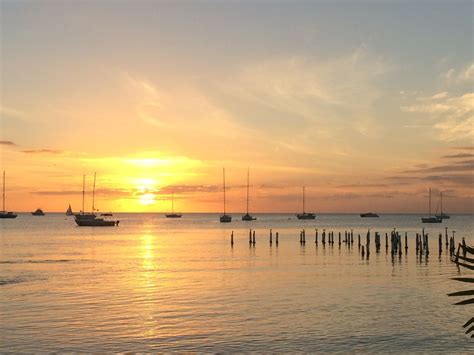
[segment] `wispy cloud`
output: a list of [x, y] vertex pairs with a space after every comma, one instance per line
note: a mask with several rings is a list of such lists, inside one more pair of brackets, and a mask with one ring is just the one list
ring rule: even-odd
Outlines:
[[53, 149], [31, 149], [29, 150], [24, 150], [20, 151], [23, 153], [30, 154], [61, 154], [65, 151]]
[[474, 93], [466, 93], [461, 96], [450, 96], [444, 95], [435, 95], [429, 98], [422, 98], [423, 102], [401, 107], [402, 111], [414, 113], [419, 113], [429, 115], [430, 120], [433, 120], [433, 127], [438, 130], [440, 139], [447, 141], [453, 141], [465, 139], [470, 139], [474, 138]]
[[447, 155], [443, 156], [443, 158], [451, 159], [464, 158], [469, 158], [474, 157], [474, 154], [472, 153], [457, 153], [459, 154], [455, 154]]
[[17, 146], [16, 143], [15, 143], [11, 141], [9, 141], [1, 140], [0, 143], [0, 145], [11, 146]]

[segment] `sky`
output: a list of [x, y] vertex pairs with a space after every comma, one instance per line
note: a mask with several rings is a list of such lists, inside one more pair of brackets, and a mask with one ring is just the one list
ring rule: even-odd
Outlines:
[[170, 211], [172, 191], [176, 210], [183, 212], [222, 212], [222, 168], [226, 168], [227, 212], [245, 211], [247, 169], [250, 169], [250, 212], [296, 212], [302, 209], [302, 186], [306, 186], [306, 210], [310, 212], [385, 212], [428, 213], [428, 188], [433, 190], [433, 211], [437, 207], [441, 191], [445, 213], [474, 213], [474, 81], [473, 2], [469, 1], [164, 1], [139, 0], [19, 1], [0, 0], [0, 149], [2, 170], [6, 170], [7, 210], [30, 211], [40, 207], [47, 211], [64, 211], [70, 203], [75, 211], [81, 210], [82, 178], [86, 175], [86, 209], [90, 209], [93, 174], [97, 171], [96, 206], [101, 211], [158, 212]]

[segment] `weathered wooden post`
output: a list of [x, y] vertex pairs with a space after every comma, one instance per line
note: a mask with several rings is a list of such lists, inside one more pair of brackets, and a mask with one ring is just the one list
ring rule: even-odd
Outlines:
[[324, 246], [325, 244], [325, 229], [323, 229], [322, 236], [322, 242]]
[[358, 246], [359, 250], [361, 246], [360, 235], [361, 234], [358, 234]]
[[279, 234], [280, 233], [276, 232], [275, 241], [277, 247], [278, 245], [278, 240]]
[[405, 232], [405, 250], [406, 254], [408, 250], [408, 243], [407, 232]]
[[428, 239], [429, 235], [427, 232], [426, 237], [425, 247], [426, 249], [426, 254], [428, 257], [429, 253], [429, 246]]
[[385, 233], [385, 241], [386, 251], [388, 251], [388, 233]]
[[350, 238], [351, 246], [353, 243], [353, 229], [351, 229]]
[[252, 231], [250, 228], [249, 233], [249, 244], [252, 244]]
[[270, 229], [269, 240], [270, 247], [272, 244], [272, 229]]
[[305, 229], [303, 229], [302, 233], [303, 231], [303, 244], [307, 243], [306, 242], [305, 233]]
[[256, 243], [255, 229], [254, 231], [253, 229], [253, 239], [252, 244], [255, 245]]
[[361, 248], [361, 254], [363, 258], [365, 256], [365, 252], [363, 244]]
[[439, 248], [439, 254], [443, 253], [442, 252], [442, 233], [439, 233], [439, 238], [438, 242]]
[[341, 244], [341, 232], [339, 232], [338, 235], [338, 243], [340, 247]]
[[448, 249], [448, 227], [445, 227], [445, 237], [446, 249]]
[[233, 239], [234, 234], [232, 230], [231, 235], [231, 246], [235, 245], [234, 244], [234, 237]]
[[315, 244], [318, 244], [318, 229], [315, 229]]

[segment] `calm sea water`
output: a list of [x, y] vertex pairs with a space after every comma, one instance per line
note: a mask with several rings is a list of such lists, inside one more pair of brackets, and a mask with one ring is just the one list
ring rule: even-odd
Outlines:
[[[184, 215], [182, 219], [169, 220], [158, 214], [116, 214], [121, 221], [120, 227], [104, 228], [76, 227], [73, 218], [53, 213], [41, 218], [21, 213], [17, 220], [0, 220], [0, 352], [105, 351], [232, 351], [431, 352], [472, 352], [474, 343], [463, 333], [462, 325], [473, 315], [473, 307], [451, 305], [456, 301], [445, 294], [467, 288], [450, 278], [470, 273], [454, 266], [445, 250], [439, 256], [437, 236], [446, 227], [456, 231], [456, 241], [463, 237], [472, 245], [473, 216], [454, 216], [440, 225], [428, 227], [431, 253], [428, 258], [415, 256], [414, 236], [423, 226], [418, 215], [383, 215], [377, 219], [362, 219], [355, 215], [319, 215], [315, 221], [299, 221], [290, 215], [257, 215], [258, 221], [239, 222], [240, 216], [234, 215], [235, 223], [218, 224], [218, 215], [206, 214]], [[378, 255], [373, 246], [368, 260], [359, 255], [356, 236], [354, 247], [338, 246], [337, 232], [352, 229], [361, 235], [364, 242], [368, 227], [384, 234], [395, 228], [409, 236], [409, 252], [393, 259], [385, 250], [385, 237], [382, 238], [382, 250]], [[314, 244], [314, 228], [336, 231], [334, 247]], [[268, 240], [269, 228], [279, 232], [279, 246], [270, 246]], [[248, 227], [256, 229], [256, 246], [248, 247]], [[306, 246], [299, 245], [299, 232], [303, 228], [307, 230]], [[233, 229], [235, 245], [230, 247], [230, 233]]]

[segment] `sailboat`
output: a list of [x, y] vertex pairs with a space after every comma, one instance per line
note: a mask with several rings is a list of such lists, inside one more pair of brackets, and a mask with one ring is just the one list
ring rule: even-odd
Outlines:
[[78, 226], [103, 227], [110, 226], [118, 226], [119, 222], [118, 220], [109, 220], [102, 218], [98, 218], [94, 212], [96, 211], [95, 206], [95, 191], [96, 177], [96, 173], [94, 173], [93, 195], [92, 200], [92, 213], [85, 213], [84, 210], [85, 185], [85, 174], [83, 177], [83, 206], [82, 210], [80, 214], [75, 215], [75, 221]]
[[69, 206], [65, 214], [68, 216], [70, 216], [74, 215], [73, 211], [72, 210], [70, 203]]
[[242, 221], [252, 221], [257, 219], [257, 218], [250, 215], [249, 212], [249, 170], [248, 168], [247, 177], [247, 195], [246, 210], [246, 214], [242, 216]]
[[171, 212], [170, 214], [166, 214], [166, 218], [181, 218], [182, 216], [182, 214], [174, 213], [174, 192], [172, 192], [171, 205]]
[[225, 168], [223, 168], [223, 193], [224, 201], [223, 199], [224, 205], [224, 214], [220, 216], [220, 222], [223, 223], [228, 223], [232, 221], [232, 217], [231, 216], [226, 214], [226, 196], [225, 191], [226, 193], [225, 182]]
[[450, 216], [444, 213], [443, 212], [443, 205], [442, 192], [440, 192], [440, 198], [441, 210], [439, 215], [436, 215], [437, 218], [442, 219], [450, 219]]
[[314, 213], [309, 213], [305, 212], [305, 186], [303, 186], [303, 212], [295, 215], [299, 219], [315, 219], [315, 217], [316, 217]]
[[5, 170], [3, 173], [3, 204], [2, 211], [0, 211], [0, 218], [4, 219], [9, 218], [16, 218], [17, 216], [17, 214], [13, 212], [9, 212], [5, 211]]
[[437, 217], [438, 216], [431, 216], [431, 188], [429, 188], [429, 213], [428, 217], [421, 217], [422, 223], [441, 223], [442, 221], [442, 219]]

